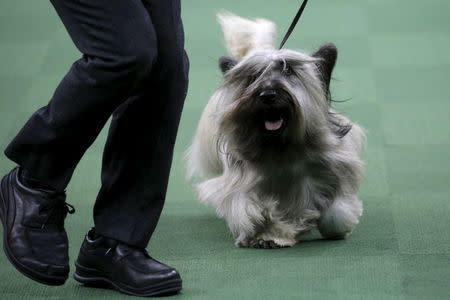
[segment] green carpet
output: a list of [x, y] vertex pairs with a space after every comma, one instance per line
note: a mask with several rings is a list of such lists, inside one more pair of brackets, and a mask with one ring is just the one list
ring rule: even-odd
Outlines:
[[[323, 42], [334, 41], [340, 52], [332, 87], [335, 100], [349, 100], [334, 107], [369, 129], [366, 157], [368, 164], [367, 177], [360, 194], [365, 206], [365, 212], [354, 234], [346, 241], [322, 241], [314, 234], [293, 248], [277, 250], [249, 250], [236, 248], [224, 222], [216, 218], [212, 209], [200, 205], [184, 178], [182, 155], [190, 142], [202, 109], [221, 79], [216, 59], [225, 53], [220, 29], [215, 20], [215, 13], [224, 8], [244, 16], [271, 18], [284, 33], [300, 1], [184, 0], [183, 8], [187, 48], [191, 61], [190, 88], [181, 123], [166, 205], [159, 225], [149, 246], [151, 255], [179, 268], [184, 280], [184, 289], [177, 299], [450, 299], [450, 2], [446, 0], [317, 0], [311, 1], [302, 19], [287, 44], [287, 48], [314, 50]], [[2, 151], [32, 113], [47, 103], [59, 81], [79, 55], [48, 1], [0, 0], [0, 144]], [[83, 158], [68, 189], [68, 202], [77, 207], [77, 213], [68, 217], [66, 224], [70, 240], [72, 266], [84, 234], [92, 224], [92, 206], [100, 184], [101, 155], [106, 135], [106, 128]], [[124, 295], [108, 290], [85, 288], [70, 278], [63, 287], [47, 287], [28, 280], [12, 267], [0, 250], [0, 299], [124, 299]], [[15, 165], [2, 156], [0, 160], [0, 174], [6, 173]]]

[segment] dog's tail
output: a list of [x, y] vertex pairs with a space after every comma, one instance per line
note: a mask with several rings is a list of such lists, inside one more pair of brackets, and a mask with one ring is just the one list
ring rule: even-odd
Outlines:
[[259, 19], [251, 20], [240, 17], [227, 11], [222, 11], [216, 16], [222, 28], [224, 35], [227, 49], [231, 55], [238, 59], [242, 58], [250, 52], [254, 50], [271, 49], [275, 49], [275, 42], [277, 34], [276, 25], [271, 21], [264, 19]]

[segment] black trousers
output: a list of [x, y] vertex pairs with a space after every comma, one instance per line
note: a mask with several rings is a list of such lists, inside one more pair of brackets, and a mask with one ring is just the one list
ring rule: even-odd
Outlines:
[[180, 0], [51, 0], [73, 41], [83, 55], [72, 66], [57, 88], [49, 103], [35, 112], [5, 150], [6, 156], [27, 170], [32, 176], [61, 190], [66, 188], [77, 164], [87, 149], [93, 142], [112, 114], [112, 119], [103, 155], [101, 178], [102, 185], [94, 207], [94, 220], [97, 233], [140, 247], [146, 246], [156, 226], [164, 203], [175, 140], [188, 83], [188, 60], [184, 47], [184, 35], [180, 12]]

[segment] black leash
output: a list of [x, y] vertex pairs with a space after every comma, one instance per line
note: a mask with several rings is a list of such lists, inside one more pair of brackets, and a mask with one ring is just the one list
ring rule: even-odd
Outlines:
[[296, 15], [291, 24], [282, 41], [279, 48], [280, 49], [282, 48], [292, 32], [297, 24], [305, 8], [308, 1], [309, 0], [304, 0]]

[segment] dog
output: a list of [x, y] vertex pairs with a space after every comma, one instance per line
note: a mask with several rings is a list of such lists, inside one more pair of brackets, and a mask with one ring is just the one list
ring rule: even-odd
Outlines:
[[218, 216], [225, 219], [239, 247], [262, 248], [274, 248], [289, 247], [296, 244], [298, 236], [316, 227], [325, 239], [342, 239], [347, 237], [358, 223], [363, 210], [362, 204], [357, 195], [364, 173], [364, 163], [360, 157], [365, 143], [365, 130], [331, 108], [330, 81], [337, 57], [337, 49], [332, 43], [325, 44], [312, 54], [290, 50], [279, 50], [275, 48], [276, 30], [274, 23], [264, 19], [249, 20], [227, 12], [218, 13], [218, 20], [222, 27], [230, 56], [221, 57], [218, 62], [223, 75], [223, 83], [209, 100], [203, 112], [193, 141], [187, 152], [188, 178], [199, 178], [196, 188], [201, 202], [212, 205], [216, 210]]

